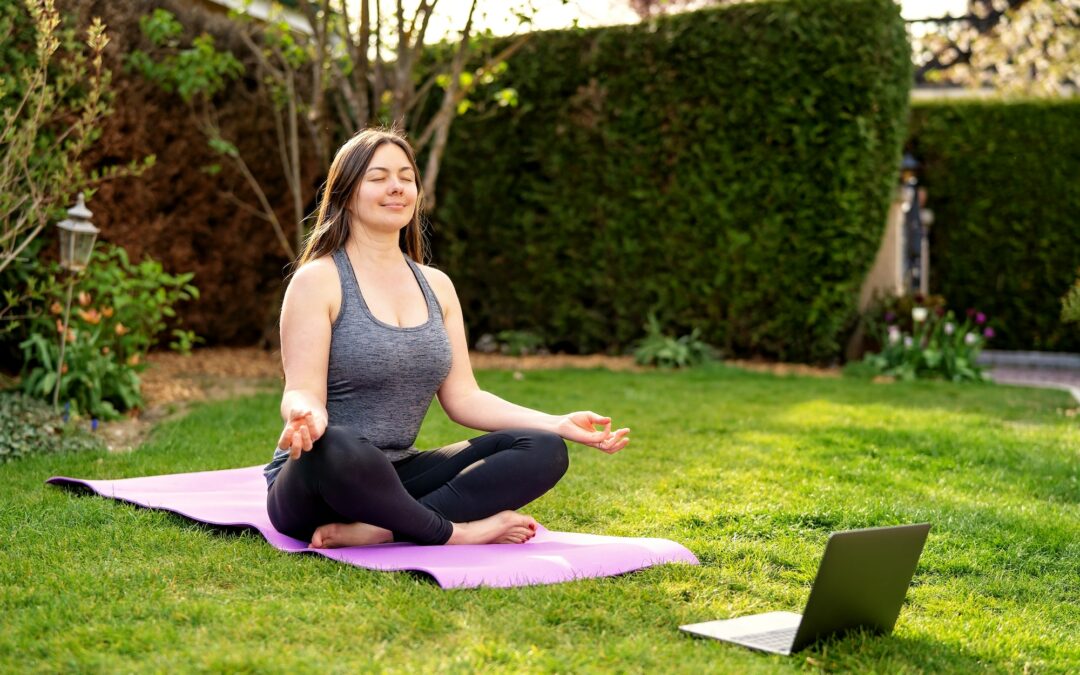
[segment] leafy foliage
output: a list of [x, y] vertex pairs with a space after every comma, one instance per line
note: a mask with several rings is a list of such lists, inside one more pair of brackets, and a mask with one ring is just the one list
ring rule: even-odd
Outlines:
[[1080, 334], [1061, 323], [1059, 297], [1074, 281], [1074, 272], [1080, 265], [1080, 155], [1074, 150], [1080, 143], [1080, 101], [971, 102], [926, 102], [913, 107], [910, 145], [923, 164], [923, 180], [936, 221], [930, 230], [932, 286], [957, 307], [982, 307], [997, 320], [996, 348], [1080, 351]]
[[700, 331], [696, 328], [689, 334], [676, 338], [663, 333], [659, 322], [654, 314], [650, 314], [646, 328], [646, 336], [637, 346], [634, 351], [635, 361], [640, 365], [653, 365], [663, 368], [685, 368], [694, 366], [714, 359], [716, 355], [714, 348], [700, 340]]
[[1073, 322], [1080, 323], [1080, 272], [1078, 272], [1077, 280], [1062, 299], [1062, 304], [1061, 321], [1068, 323]]
[[499, 333], [495, 336], [498, 341], [500, 352], [513, 356], [519, 356], [536, 353], [544, 348], [544, 341], [542, 337], [532, 332], [519, 330], [506, 330]]
[[654, 308], [661, 323], [680, 334], [697, 328], [703, 340], [722, 347], [727, 354], [756, 353], [788, 360], [835, 361], [855, 321], [857, 293], [879, 241], [896, 174], [905, 125], [911, 67], [902, 21], [892, 0], [759, 2], [660, 18], [644, 25], [539, 33], [515, 55], [497, 86], [515, 88], [522, 104], [515, 108], [494, 108], [456, 120], [441, 175], [434, 241], [440, 263], [453, 274], [473, 330], [494, 334], [512, 327], [544, 335], [552, 349], [581, 352], [622, 351], [640, 337], [643, 318]]
[[163, 9], [157, 8], [150, 15], [140, 18], [140, 29], [154, 47], [168, 51], [157, 62], [143, 50], [135, 50], [127, 56], [127, 65], [148, 79], [159, 83], [165, 91], [177, 93], [185, 102], [190, 102], [195, 95], [212, 96], [223, 90], [228, 82], [244, 74], [243, 64], [229, 51], [217, 51], [213, 36], [205, 34], [195, 37], [188, 48], [180, 48], [180, 38], [184, 28], [173, 14]]
[[74, 194], [83, 190], [89, 197], [103, 181], [140, 175], [154, 164], [154, 156], [87, 172], [81, 163], [85, 153], [98, 140], [102, 120], [111, 113], [110, 73], [101, 60], [108, 40], [103, 23], [96, 19], [86, 28], [82, 45], [75, 29], [66, 26], [53, 0], [0, 1], [0, 208], [0, 356], [10, 357], [17, 344], [27, 337], [26, 324], [32, 300], [41, 292], [47, 273], [38, 256], [50, 234], [49, 224], [64, 217], [64, 208], [72, 202]]
[[99, 450], [104, 449], [101, 440], [72, 425], [65, 424], [59, 415], [47, 404], [18, 392], [4, 391], [0, 393], [0, 464], [28, 456], [66, 451]]
[[912, 35], [917, 64], [916, 81], [957, 84], [974, 88], [993, 88], [1003, 93], [1042, 96], [1072, 96], [1080, 84], [1080, 0], [968, 0], [967, 14], [954, 20], [921, 22], [914, 24]]
[[890, 311], [885, 312], [883, 323], [878, 324], [878, 338], [883, 347], [879, 353], [867, 355], [860, 368], [852, 369], [853, 373], [865, 372], [891, 376], [904, 380], [941, 378], [952, 381], [979, 381], [988, 379], [976, 362], [978, 354], [988, 340], [994, 337], [995, 332], [987, 323], [987, 315], [975, 309], [969, 309], [963, 322], [958, 321], [954, 313], [938, 303], [923, 303], [919, 297], [908, 313], [898, 315]]
[[[131, 263], [122, 247], [102, 246], [95, 250], [90, 264], [77, 282], [78, 293], [73, 303], [68, 329], [64, 334], [63, 316], [68, 281], [55, 267], [39, 299], [44, 310], [33, 319], [30, 336], [20, 344], [24, 358], [22, 388], [28, 394], [42, 398], [51, 398], [56, 384], [60, 334], [66, 339], [60, 399], [71, 404], [73, 413], [111, 420], [121, 412], [142, 405], [137, 373], [145, 367], [144, 356], [175, 316], [174, 304], [199, 297], [198, 291], [190, 282], [192, 274], [172, 275], [165, 273], [160, 264], [148, 258], [136, 265]], [[198, 338], [189, 332], [175, 329], [172, 346], [179, 351], [188, 350]]]

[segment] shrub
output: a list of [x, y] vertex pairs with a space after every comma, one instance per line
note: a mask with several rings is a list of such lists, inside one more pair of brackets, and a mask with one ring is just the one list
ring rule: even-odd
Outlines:
[[[70, 320], [65, 340], [64, 374], [61, 380], [60, 399], [71, 404], [74, 413], [112, 420], [122, 412], [142, 405], [137, 373], [145, 367], [144, 357], [175, 315], [173, 305], [198, 297], [198, 291], [190, 282], [192, 274], [172, 275], [165, 273], [160, 264], [148, 258], [136, 265], [131, 263], [122, 248], [103, 244], [95, 250], [90, 264], [76, 283], [78, 291], [72, 304]], [[67, 290], [66, 279], [55, 266], [40, 300], [44, 310], [33, 319], [31, 335], [20, 345], [25, 358], [22, 386], [26, 393], [42, 398], [51, 398], [56, 383], [60, 335], [63, 330], [63, 314]], [[174, 330], [174, 348], [181, 350], [197, 338], [184, 331]]]
[[104, 450], [101, 439], [89, 434], [72, 424], [65, 424], [59, 415], [48, 404], [18, 392], [4, 390], [0, 395], [0, 464], [29, 456], [67, 451]]
[[519, 356], [538, 353], [544, 350], [544, 342], [542, 337], [529, 331], [519, 330], [508, 330], [500, 332], [495, 336], [499, 344], [499, 352], [513, 356]]
[[64, 217], [64, 209], [79, 191], [91, 196], [98, 185], [120, 177], [138, 176], [154, 164], [154, 156], [122, 166], [115, 157], [107, 166], [89, 171], [84, 170], [85, 155], [98, 139], [102, 122], [111, 112], [110, 70], [103, 65], [104, 49], [109, 40], [102, 22], [96, 18], [86, 27], [84, 45], [77, 40], [78, 31], [67, 27], [53, 0], [0, 0], [0, 199], [0, 354], [6, 362], [26, 336], [30, 302], [40, 293], [48, 272], [40, 263], [39, 253], [52, 231], [50, 224]]
[[[976, 364], [978, 353], [995, 332], [987, 323], [987, 315], [974, 309], [969, 309], [963, 322], [958, 321], [953, 312], [940, 305], [933, 308], [917, 303], [906, 317], [887, 314], [883, 332], [878, 332], [877, 337], [883, 346], [880, 352], [866, 356], [861, 367], [853, 367], [848, 374], [872, 373], [891, 376], [904, 380], [941, 378], [952, 381], [978, 381], [987, 379], [981, 368]], [[909, 319], [912, 329], [906, 330], [904, 325]]]
[[920, 103], [912, 107], [910, 146], [923, 164], [923, 180], [935, 218], [930, 231], [932, 286], [958, 307], [979, 305], [1001, 323], [995, 348], [1080, 351], [1080, 333], [1059, 322], [1061, 292], [1072, 284], [1080, 260], [1080, 154], [1080, 100], [1055, 101], [977, 101]]
[[545, 336], [552, 350], [621, 352], [641, 335], [641, 318], [654, 308], [663, 324], [681, 335], [697, 328], [702, 338], [732, 353], [755, 353], [789, 360], [830, 361], [837, 359], [856, 320], [858, 291], [880, 241], [890, 197], [896, 185], [912, 69], [903, 24], [894, 0], [792, 0], [746, 3], [665, 17], [639, 25], [537, 33], [511, 60], [496, 87], [514, 87], [521, 103], [516, 107], [489, 106], [455, 121], [440, 174], [433, 243], [438, 261], [455, 279], [471, 328], [482, 334], [522, 328]]
[[1080, 323], [1080, 271], [1078, 271], [1077, 279], [1073, 285], [1062, 299], [1061, 321], [1067, 323]]
[[711, 346], [700, 339], [700, 331], [696, 328], [689, 334], [676, 338], [663, 334], [659, 322], [654, 314], [650, 314], [646, 326], [646, 336], [637, 345], [634, 351], [635, 361], [640, 365], [653, 365], [663, 368], [688, 368], [711, 360], [716, 357], [716, 352]]

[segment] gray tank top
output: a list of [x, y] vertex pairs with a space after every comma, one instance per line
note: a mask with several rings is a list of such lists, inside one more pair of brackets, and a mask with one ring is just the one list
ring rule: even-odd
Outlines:
[[[449, 372], [451, 365], [451, 349], [438, 300], [418, 266], [408, 256], [404, 257], [421, 289], [427, 306], [428, 319], [422, 325], [402, 328], [382, 322], [373, 315], [363, 297], [345, 249], [338, 249], [333, 255], [341, 286], [341, 307], [331, 331], [327, 386], [327, 409], [329, 424], [351, 427], [385, 453], [392, 462], [417, 453], [413, 445], [432, 399]], [[287, 451], [275, 449], [273, 460], [263, 469], [269, 488], [288, 457]]]

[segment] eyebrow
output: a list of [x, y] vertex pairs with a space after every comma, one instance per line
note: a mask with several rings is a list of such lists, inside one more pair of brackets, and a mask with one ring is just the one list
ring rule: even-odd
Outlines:
[[[367, 169], [368, 172], [377, 170], [389, 172], [391, 170], [387, 168], [379, 166], [374, 166]], [[397, 170], [400, 171], [414, 171], [413, 167], [409, 165], [404, 165]]]

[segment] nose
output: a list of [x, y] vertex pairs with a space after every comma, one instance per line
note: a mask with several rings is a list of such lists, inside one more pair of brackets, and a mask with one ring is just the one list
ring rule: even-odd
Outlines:
[[391, 194], [398, 194], [402, 193], [404, 188], [404, 184], [402, 180], [396, 177], [391, 177], [388, 188]]

